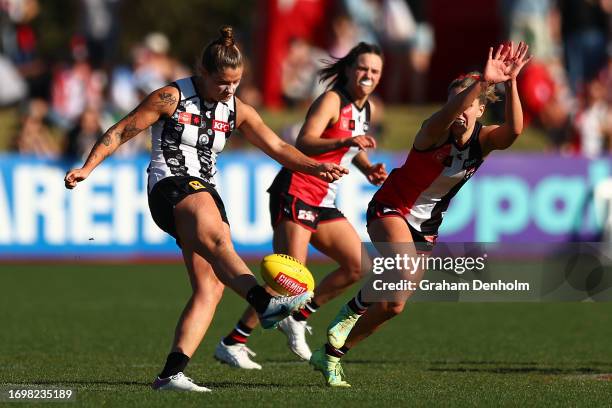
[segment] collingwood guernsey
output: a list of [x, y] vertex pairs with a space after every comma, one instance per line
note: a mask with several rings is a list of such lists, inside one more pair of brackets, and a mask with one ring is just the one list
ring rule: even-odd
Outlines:
[[180, 98], [175, 111], [171, 117], [159, 119], [152, 127], [152, 144], [151, 161], [148, 168], [148, 191], [150, 192], [156, 183], [169, 176], [192, 176], [201, 178], [214, 186], [214, 176], [216, 172], [216, 162], [217, 154], [222, 151], [235, 126], [236, 115], [235, 100], [234, 95], [226, 102], [207, 102], [198, 94], [193, 77], [178, 80], [171, 84], [180, 91]]

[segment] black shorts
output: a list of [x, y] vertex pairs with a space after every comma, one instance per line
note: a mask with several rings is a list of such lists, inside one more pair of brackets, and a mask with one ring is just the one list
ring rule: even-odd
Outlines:
[[437, 234], [425, 234], [417, 230], [410, 225], [403, 214], [398, 209], [386, 205], [375, 200], [371, 200], [368, 207], [366, 215], [367, 227], [374, 220], [389, 217], [400, 217], [405, 221], [409, 229], [418, 252], [431, 252], [433, 249], [438, 236]]
[[189, 195], [197, 193], [206, 192], [212, 196], [220, 213], [222, 221], [229, 224], [223, 202], [215, 188], [210, 184], [200, 178], [192, 176], [172, 176], [163, 179], [156, 183], [148, 196], [148, 203], [152, 217], [156, 224], [164, 231], [174, 237], [179, 245], [174, 216], [174, 207], [182, 200]]
[[317, 229], [319, 223], [333, 221], [346, 218], [341, 211], [334, 207], [324, 207], [312, 206], [304, 202], [298, 198], [287, 193], [278, 193], [270, 191], [270, 211], [272, 227], [275, 228], [282, 219], [290, 220], [313, 232]]

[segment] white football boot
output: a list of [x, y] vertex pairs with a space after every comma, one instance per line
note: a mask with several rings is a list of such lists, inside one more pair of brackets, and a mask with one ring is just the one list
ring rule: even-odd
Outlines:
[[287, 343], [292, 352], [302, 359], [302, 360], [309, 361], [312, 353], [306, 341], [305, 333], [307, 332], [312, 335], [312, 328], [306, 324], [306, 321], [297, 321], [291, 315], [278, 323], [278, 329], [287, 336]]
[[174, 375], [167, 378], [161, 378], [157, 377], [151, 387], [157, 391], [175, 391], [198, 392], [211, 392], [211, 390], [205, 387], [196, 385], [191, 378], [185, 376], [182, 371]]
[[251, 350], [244, 344], [238, 343], [234, 345], [227, 346], [222, 341], [216, 346], [214, 357], [219, 361], [227, 364], [233, 367], [245, 369], [252, 369], [261, 370], [263, 366], [251, 360], [250, 357], [256, 356], [256, 353]]
[[266, 329], [277, 327], [279, 321], [283, 320], [293, 312], [302, 308], [313, 298], [313, 292], [305, 292], [301, 294], [293, 296], [278, 296], [272, 297], [265, 311], [258, 316], [262, 327]]

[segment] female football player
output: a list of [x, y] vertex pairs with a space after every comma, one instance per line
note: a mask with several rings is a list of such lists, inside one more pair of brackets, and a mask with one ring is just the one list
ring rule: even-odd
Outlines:
[[226, 284], [253, 305], [264, 327], [272, 327], [278, 321], [305, 304], [313, 294], [306, 293], [296, 297], [273, 298], [257, 281], [232, 246], [229, 225], [221, 198], [215, 189], [213, 178], [216, 172], [216, 157], [235, 128], [239, 129], [248, 140], [285, 166], [329, 182], [336, 180], [348, 171], [337, 164], [317, 162], [280, 140], [263, 122], [255, 110], [234, 96], [243, 72], [242, 56], [235, 44], [231, 27], [223, 27], [219, 38], [210, 43], [203, 51], [199, 75], [182, 79], [149, 94], [136, 109], [108, 130], [94, 146], [82, 168], [70, 170], [65, 177], [66, 188], [73, 188], [88, 177], [95, 168], [121, 145], [148, 127], [152, 125], [152, 153], [148, 173], [148, 198], [151, 215], [159, 227], [175, 238], [182, 251], [192, 288], [192, 294], [178, 322], [172, 347], [164, 368], [153, 384], [154, 389], [163, 390], [210, 391], [182, 375], [186, 365], [200, 343], [211, 321]]
[[[322, 305], [337, 296], [361, 277], [361, 250], [360, 239], [354, 228], [337, 208], [335, 203], [337, 183], [322, 180], [307, 173], [284, 167], [280, 171], [269, 190], [271, 218], [274, 230], [273, 243], [275, 252], [290, 255], [305, 264], [309, 242], [320, 251], [339, 263], [339, 267], [326, 276], [316, 287], [314, 298], [304, 307], [279, 323], [279, 329], [287, 335], [289, 348], [303, 360], [310, 360], [311, 352], [305, 338], [305, 332], [310, 329], [306, 324], [307, 318]], [[383, 164], [371, 164], [364, 149], [376, 147], [375, 139], [367, 134], [370, 126], [370, 117], [373, 107], [367, 100], [378, 84], [381, 76], [383, 63], [381, 50], [376, 46], [360, 42], [344, 57], [330, 63], [320, 71], [320, 81], [329, 81], [329, 90], [316, 99], [310, 108], [296, 143], [296, 147], [320, 163], [333, 163], [346, 166], [352, 161], [372, 184], [379, 185], [385, 180], [387, 174]], [[261, 369], [260, 365], [248, 357], [255, 354], [246, 347], [247, 338], [258, 323], [258, 316], [250, 307], [243, 315], [235, 327], [218, 345], [215, 354], [216, 358], [233, 366], [248, 369]]]
[[[517, 75], [530, 58], [525, 58], [529, 47], [521, 41], [516, 48], [512, 43], [501, 45], [494, 54], [491, 47], [482, 75], [476, 72], [457, 78], [450, 83], [447, 103], [437, 112], [424, 122], [415, 139], [414, 144], [403, 166], [393, 170], [383, 185], [374, 196], [367, 210], [368, 232], [373, 243], [414, 243], [415, 251], [431, 250], [435, 242], [440, 224], [451, 199], [480, 166], [486, 156], [494, 150], [502, 150], [511, 146], [523, 130], [523, 115], [516, 82]], [[364, 288], [344, 306], [328, 328], [328, 343], [322, 348], [315, 351], [310, 360], [314, 368], [322, 372], [328, 385], [343, 387], [350, 386], [344, 378], [340, 358], [349, 350], [377, 330], [381, 325], [401, 312], [412, 291], [406, 291], [405, 297], [397, 301], [365, 302], [363, 295]], [[504, 83], [506, 94], [505, 110], [506, 122], [500, 125], [483, 126], [478, 120], [484, 114], [486, 103], [495, 101], [494, 85], [498, 83]]]

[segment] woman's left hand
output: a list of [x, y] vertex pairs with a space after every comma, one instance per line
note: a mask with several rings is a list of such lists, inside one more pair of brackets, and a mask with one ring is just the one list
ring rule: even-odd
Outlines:
[[521, 41], [515, 49], [514, 44], [510, 41], [510, 51], [505, 61], [506, 67], [505, 73], [509, 76], [511, 80], [515, 80], [523, 67], [531, 60], [532, 56], [526, 57], [529, 47], [526, 43]]

